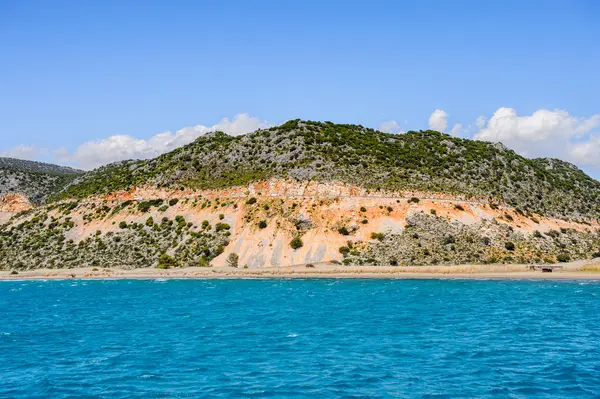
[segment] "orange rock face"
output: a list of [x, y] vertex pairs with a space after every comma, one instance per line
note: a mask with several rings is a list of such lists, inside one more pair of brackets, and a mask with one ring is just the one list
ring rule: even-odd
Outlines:
[[0, 196], [0, 212], [12, 213], [16, 213], [31, 209], [32, 205], [26, 197], [20, 194], [5, 194]]

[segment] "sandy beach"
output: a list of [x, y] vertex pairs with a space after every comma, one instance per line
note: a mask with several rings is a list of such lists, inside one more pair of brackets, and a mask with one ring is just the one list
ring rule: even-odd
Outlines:
[[540, 270], [531, 270], [531, 265], [471, 265], [449, 266], [342, 266], [329, 263], [311, 266], [302, 265], [298, 266], [282, 267], [252, 268], [248, 269], [225, 267], [195, 267], [166, 269], [146, 268], [131, 269], [123, 268], [37, 269], [13, 274], [9, 271], [0, 271], [0, 280], [24, 280], [67, 279], [216, 279], [241, 278], [245, 279], [256, 278], [372, 278], [419, 279], [596, 279], [600, 280], [600, 259], [575, 262], [561, 265], [561, 269], [545, 273]]

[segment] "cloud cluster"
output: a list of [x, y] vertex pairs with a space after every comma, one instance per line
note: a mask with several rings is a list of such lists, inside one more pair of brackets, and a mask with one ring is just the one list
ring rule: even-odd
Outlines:
[[101, 140], [88, 142], [81, 145], [71, 154], [62, 150], [55, 156], [63, 162], [70, 162], [84, 169], [92, 169], [112, 162], [129, 159], [145, 159], [152, 158], [192, 142], [208, 132], [221, 131], [231, 135], [239, 135], [260, 129], [270, 127], [269, 123], [247, 114], [238, 114], [232, 119], [224, 118], [217, 124], [210, 126], [199, 125], [183, 128], [174, 133], [170, 131], [157, 134], [148, 139], [141, 139], [126, 135], [114, 135]]
[[448, 115], [446, 111], [439, 109], [435, 109], [430, 116], [428, 125], [429, 129], [444, 132], [446, 131], [448, 124], [447, 119]]
[[[600, 113], [587, 117], [576, 117], [563, 110], [538, 110], [529, 115], [519, 115], [515, 109], [503, 107], [495, 111], [489, 119], [481, 114], [473, 123], [465, 125], [457, 123], [448, 131], [448, 113], [440, 108], [433, 111], [428, 120], [428, 128], [459, 136], [494, 142], [501, 142], [526, 157], [557, 157], [571, 162], [579, 166], [600, 172]], [[31, 146], [21, 145], [0, 153], [1, 156], [33, 160], [43, 158], [50, 161], [69, 164], [84, 169], [90, 169], [116, 161], [128, 159], [149, 159], [189, 143], [206, 133], [220, 130], [232, 135], [243, 134], [271, 126], [268, 122], [245, 114], [238, 114], [232, 119], [224, 118], [217, 124], [210, 126], [200, 125], [183, 128], [175, 132], [169, 131], [157, 134], [147, 139], [136, 138], [128, 135], [114, 135], [101, 140], [84, 143], [70, 153], [65, 147], [52, 150]], [[405, 130], [394, 120], [380, 124], [379, 130], [400, 135]]]
[[35, 160], [39, 157], [39, 152], [37, 148], [33, 146], [19, 145], [8, 150], [0, 151], [0, 157], [7, 157], [28, 160]]
[[395, 134], [399, 134], [404, 133], [404, 131], [401, 127], [395, 120], [390, 120], [392, 121], [384, 122], [379, 126], [378, 130], [383, 132]]
[[475, 135], [474, 139], [496, 142], [501, 142], [510, 148], [526, 156], [532, 157], [547, 156], [558, 157], [583, 166], [600, 166], [600, 137], [593, 134], [600, 125], [600, 113], [587, 118], [571, 116], [566, 110], [549, 110], [543, 109], [536, 111], [530, 115], [520, 116], [515, 109], [502, 107], [497, 110]]

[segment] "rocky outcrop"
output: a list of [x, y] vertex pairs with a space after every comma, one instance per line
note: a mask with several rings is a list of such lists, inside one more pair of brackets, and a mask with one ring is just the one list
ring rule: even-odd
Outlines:
[[424, 192], [419, 198], [409, 196], [417, 193], [380, 193], [343, 185], [270, 180], [228, 190], [189, 191], [141, 188], [81, 201], [66, 201], [33, 209], [13, 217], [9, 223], [0, 227], [0, 268], [78, 267], [83, 266], [112, 267], [148, 267], [158, 265], [161, 258], [165, 267], [199, 265], [225, 266], [231, 252], [239, 256], [238, 267], [259, 268], [330, 262], [340, 262], [346, 264], [415, 265], [478, 263], [530, 263], [557, 262], [559, 254], [572, 260], [590, 258], [600, 251], [599, 225], [595, 222], [558, 220], [504, 206], [477, 201], [470, 201]]
[[23, 195], [19, 194], [5, 194], [0, 196], [0, 212], [11, 213], [17, 213], [28, 210], [32, 208], [30, 201]]

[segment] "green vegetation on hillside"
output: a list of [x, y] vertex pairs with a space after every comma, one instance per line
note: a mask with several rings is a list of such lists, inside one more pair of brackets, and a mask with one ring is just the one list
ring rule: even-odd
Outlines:
[[9, 158], [4, 158], [0, 157], [0, 194], [13, 193], [23, 194], [35, 203], [43, 203], [51, 194], [60, 190], [66, 185], [72, 181], [79, 175], [83, 174], [83, 171], [76, 170], [71, 168], [38, 162]]
[[205, 135], [194, 142], [151, 160], [141, 161], [127, 161], [106, 166], [85, 174], [55, 195], [53, 199], [78, 198], [146, 185], [176, 189], [180, 188], [203, 189], [245, 185], [258, 180], [274, 177], [301, 180], [338, 181], [367, 187], [372, 190], [402, 190], [409, 189], [448, 193], [503, 203], [530, 212], [563, 218], [600, 218], [600, 184], [572, 165], [555, 159], [527, 159], [498, 144], [461, 139], [433, 131], [412, 131], [401, 135], [387, 134], [360, 126], [293, 120], [280, 126], [242, 136], [232, 137], [220, 132]]

